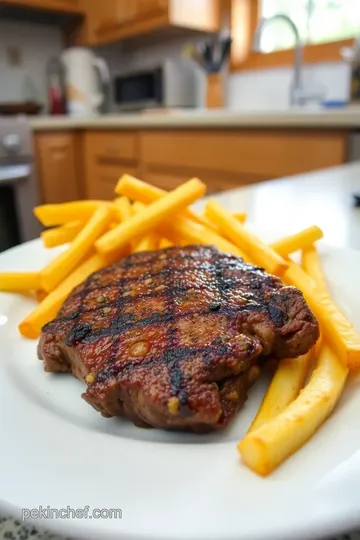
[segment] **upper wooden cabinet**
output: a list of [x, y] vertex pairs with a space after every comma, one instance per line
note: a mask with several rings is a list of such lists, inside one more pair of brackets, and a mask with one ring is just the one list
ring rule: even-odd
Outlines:
[[20, 6], [44, 10], [55, 11], [62, 11], [71, 13], [74, 12], [76, 13], [84, 11], [83, 6], [85, 0], [4, 0], [0, 0], [0, 4], [15, 5], [13, 6], [22, 7]]
[[219, 0], [108, 0], [104, 2], [96, 0], [87, 0], [86, 5], [86, 17], [84, 21], [84, 28], [79, 41], [92, 45], [100, 44], [149, 33], [155, 30], [168, 30], [172, 28], [197, 30], [202, 31], [216, 31], [219, 26]]

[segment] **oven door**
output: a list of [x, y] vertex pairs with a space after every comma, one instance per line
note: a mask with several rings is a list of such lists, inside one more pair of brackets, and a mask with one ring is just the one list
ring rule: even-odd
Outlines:
[[33, 208], [37, 203], [37, 197], [35, 181], [31, 164], [18, 164], [14, 165], [4, 164], [0, 164], [0, 252], [10, 248], [28, 240], [34, 239], [38, 236], [41, 229], [33, 215]]

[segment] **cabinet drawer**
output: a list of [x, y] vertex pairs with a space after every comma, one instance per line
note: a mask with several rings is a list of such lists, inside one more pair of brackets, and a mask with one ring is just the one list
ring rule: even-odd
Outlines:
[[87, 177], [87, 182], [86, 197], [92, 199], [104, 199], [108, 200], [113, 199], [117, 196], [114, 191], [117, 182], [121, 175], [126, 173], [136, 177], [140, 174], [138, 168], [130, 167], [120, 167], [116, 165], [101, 165], [95, 164], [92, 168], [90, 173]]
[[139, 158], [138, 145], [138, 138], [136, 133], [132, 132], [94, 132], [86, 134], [86, 141], [87, 151], [94, 160], [95, 161], [112, 161], [116, 162], [120, 160], [135, 161]]
[[268, 130], [260, 129], [244, 130], [231, 131], [227, 130], [197, 131], [168, 131], [142, 132], [140, 144], [143, 161], [146, 167], [157, 165], [170, 167], [179, 166], [194, 170], [194, 174], [205, 176], [207, 171], [254, 175], [258, 177], [271, 178], [284, 176], [342, 164], [345, 160], [347, 139], [344, 132], [333, 132], [310, 130]]

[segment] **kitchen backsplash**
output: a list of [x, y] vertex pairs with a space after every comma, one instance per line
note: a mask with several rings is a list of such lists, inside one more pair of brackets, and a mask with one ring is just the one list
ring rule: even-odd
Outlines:
[[45, 104], [47, 100], [46, 85], [46, 76], [45, 72], [48, 59], [52, 56], [61, 54], [64, 45], [61, 30], [54, 26], [42, 25], [19, 22], [0, 21], [0, 102], [14, 101], [18, 102], [27, 99], [35, 99]]
[[[60, 54], [63, 48], [63, 41], [61, 32], [57, 27], [14, 22], [0, 21], [0, 101], [21, 101], [33, 93], [42, 103], [46, 103], [46, 63], [51, 56]], [[290, 85], [293, 71], [289, 68], [247, 71], [231, 74], [227, 83], [227, 105], [233, 109], [269, 109], [286, 107], [288, 103]], [[141, 66], [154, 64], [167, 57], [175, 58], [180, 55], [184, 40], [177, 40], [170, 43], [148, 46], [133, 52], [126, 52], [120, 43], [97, 48], [96, 52], [107, 60], [112, 76], [131, 69], [135, 70]], [[303, 71], [304, 81], [307, 86], [324, 90], [326, 99], [337, 99], [346, 100], [349, 93], [349, 66], [340, 61], [336, 63], [328, 63], [305, 66]], [[205, 75], [194, 65], [197, 75], [197, 103], [200, 108], [204, 105], [205, 85]], [[115, 111], [112, 98], [110, 93], [109, 100], [110, 110]]]
[[[261, 109], [284, 108], [289, 104], [289, 89], [293, 75], [293, 67], [288, 68], [246, 71], [230, 74], [227, 85], [227, 105], [233, 109]], [[133, 69], [135, 70], [142, 66], [154, 64], [167, 57], [175, 58], [180, 55], [184, 40], [178, 40], [168, 44], [155, 45], [133, 52], [124, 52], [118, 44], [97, 50], [108, 62], [112, 76], [118, 74], [125, 70]], [[350, 69], [348, 65], [340, 61], [335, 63], [326, 63], [303, 66], [303, 79], [306, 87], [323, 91], [326, 100], [347, 100], [349, 95]], [[195, 67], [197, 75], [197, 103], [199, 107], [204, 107], [205, 87], [205, 76], [199, 69]]]

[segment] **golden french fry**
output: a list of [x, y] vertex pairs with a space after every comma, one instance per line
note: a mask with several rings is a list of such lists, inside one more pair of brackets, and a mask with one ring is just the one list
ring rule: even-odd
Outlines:
[[115, 199], [114, 204], [116, 208], [120, 222], [123, 222], [130, 218], [133, 214], [132, 207], [128, 197], [122, 197]]
[[257, 429], [248, 433], [238, 445], [238, 450], [245, 464], [260, 475], [266, 476], [302, 446], [315, 432], [330, 414], [341, 395], [346, 379], [348, 370], [329, 347], [325, 346], [320, 354], [317, 365], [308, 384], [301, 392], [299, 396], [278, 415]]
[[248, 215], [244, 212], [236, 212], [232, 214], [234, 218], [240, 222], [241, 223], [245, 223], [247, 216]]
[[41, 272], [41, 288], [48, 292], [54, 289], [66, 276], [70, 274], [83, 259], [89, 255], [93, 248], [94, 243], [108, 226], [112, 218], [112, 212], [108, 205], [101, 205], [95, 212], [81, 231], [70, 245], [67, 250], [62, 253], [47, 265]]
[[99, 253], [108, 256], [140, 235], [150, 232], [155, 228], [164, 220], [171, 218], [199, 198], [205, 194], [206, 188], [204, 184], [198, 179], [194, 178], [180, 186], [160, 199], [152, 203], [141, 212], [136, 214], [124, 223], [121, 223], [117, 228], [112, 231], [108, 232], [96, 241], [95, 246]]
[[284, 281], [299, 288], [303, 293], [312, 310], [320, 323], [322, 335], [328, 342], [343, 363], [351, 369], [356, 369], [360, 367], [360, 336], [351, 323], [346, 318], [332, 300], [328, 293], [317, 286], [315, 280], [310, 277], [298, 266], [294, 263], [291, 263], [283, 276]]
[[315, 242], [319, 240], [323, 237], [323, 231], [319, 227], [314, 225], [295, 234], [287, 236], [271, 244], [271, 248], [283, 257], [287, 257], [290, 254], [296, 251], [301, 250], [311, 245]]
[[221, 251], [241, 257], [246, 261], [248, 261], [248, 257], [236, 246], [212, 230], [183, 216], [178, 216], [172, 226], [173, 232], [180, 241], [181, 245], [185, 245], [193, 243], [195, 244], [212, 245], [216, 247]]
[[227, 236], [234, 244], [245, 252], [251, 259], [254, 263], [264, 267], [266, 271], [276, 275], [282, 277], [289, 264], [266, 244], [259, 239], [256, 235], [249, 231], [237, 220], [218, 203], [214, 199], [207, 202], [205, 209], [205, 214], [207, 218], [215, 222], [218, 226], [221, 232]]
[[87, 200], [83, 201], [75, 201], [58, 204], [46, 204], [35, 207], [33, 211], [38, 220], [46, 227], [58, 225], [73, 221], [81, 221], [86, 222], [98, 208], [100, 205], [107, 204], [111, 204], [104, 201], [96, 200]]
[[[156, 201], [165, 196], [168, 192], [164, 190], [138, 179], [125, 173], [119, 180], [115, 189], [115, 192], [120, 195], [123, 195], [128, 197], [136, 202], [140, 202], [147, 205]], [[192, 219], [197, 222], [212, 228], [217, 229], [205, 217], [200, 215], [188, 208], [183, 209], [183, 215]]]
[[0, 291], [7, 292], [20, 292], [39, 289], [41, 281], [40, 280], [40, 272], [0, 272]]
[[139, 201], [135, 201], [132, 206], [132, 209], [134, 213], [138, 213], [143, 211], [148, 205]]
[[44, 300], [48, 293], [46, 291], [42, 290], [37, 290], [36, 292], [35, 290], [35, 295], [36, 299], [40, 302]]
[[158, 234], [153, 232], [154, 233], [150, 233], [142, 238], [135, 246], [133, 250], [133, 252], [150, 251], [158, 249], [159, 243], [159, 236]]
[[39, 337], [41, 330], [44, 325], [55, 317], [62, 304], [66, 298], [76, 286], [83, 282], [88, 276], [106, 265], [101, 255], [95, 254], [80, 265], [51, 292], [47, 295], [35, 309], [20, 323], [19, 328], [20, 333], [25, 337], [34, 339]]
[[163, 249], [174, 246], [174, 245], [169, 239], [165, 238], [161, 238], [159, 244], [159, 249]]
[[72, 241], [81, 230], [84, 226], [84, 223], [80, 221], [72, 221], [61, 226], [50, 229], [42, 232], [41, 235], [42, 240], [45, 247], [50, 248], [65, 244]]
[[286, 408], [299, 394], [305, 383], [308, 373], [311, 361], [314, 354], [314, 347], [309, 352], [296, 358], [288, 358], [280, 360], [278, 366], [265, 395], [263, 401], [259, 410], [249, 429], [249, 432], [253, 431], [276, 416]]
[[309, 246], [302, 250], [302, 258], [301, 265], [304, 271], [316, 281], [317, 287], [323, 291], [328, 292], [327, 282], [324, 274], [322, 269], [320, 259], [317, 250], [315, 246]]

